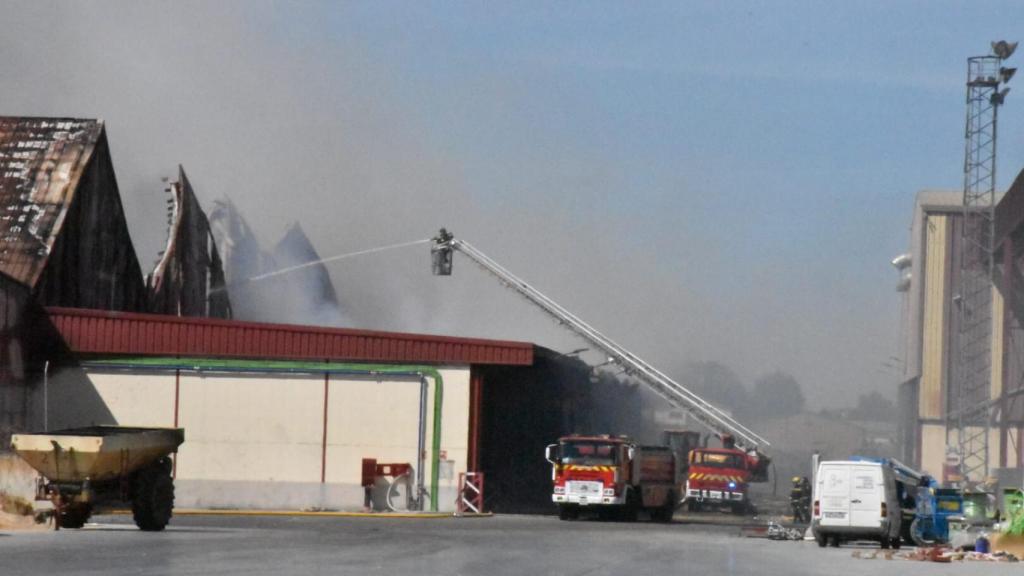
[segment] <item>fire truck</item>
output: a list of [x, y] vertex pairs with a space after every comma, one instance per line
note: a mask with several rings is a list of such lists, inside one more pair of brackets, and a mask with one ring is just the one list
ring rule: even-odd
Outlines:
[[697, 511], [706, 507], [729, 507], [735, 514], [753, 514], [756, 510], [750, 499], [748, 489], [749, 483], [767, 480], [767, 470], [768, 462], [757, 454], [748, 453], [736, 448], [734, 443], [727, 435], [722, 440], [723, 448], [695, 448], [689, 452], [684, 501], [690, 511]]
[[668, 446], [641, 446], [624, 436], [591, 436], [571, 435], [559, 439], [558, 443], [547, 446], [545, 457], [552, 465], [553, 490], [552, 499], [558, 506], [560, 520], [577, 519], [583, 509], [594, 509], [600, 517], [634, 521], [641, 510], [647, 511], [653, 521], [670, 522], [677, 504], [680, 485], [675, 453]]
[[683, 500], [689, 511], [694, 512], [706, 508], [729, 508], [736, 514], [753, 513], [757, 511], [749, 499], [748, 487], [751, 482], [767, 481], [769, 461], [756, 451], [746, 452], [737, 448], [731, 434], [719, 434], [720, 448], [708, 447], [708, 436], [701, 437], [699, 432], [688, 430], [667, 430], [663, 432], [664, 444], [672, 448], [678, 457], [680, 478], [684, 478]]
[[[692, 500], [698, 508], [706, 503], [727, 502], [738, 511], [751, 509], [746, 489], [747, 482], [766, 481], [770, 459], [760, 450], [769, 445], [768, 441], [736, 420], [728, 413], [708, 402], [637, 355], [622, 346], [464, 240], [457, 239], [443, 227], [431, 246], [432, 272], [439, 276], [449, 276], [452, 272], [454, 252], [459, 252], [499, 280], [503, 286], [510, 288], [552, 317], [560, 324], [587, 342], [593, 350], [603, 353], [607, 360], [601, 365], [613, 365], [629, 378], [639, 381], [673, 406], [685, 412], [688, 419], [704, 427], [723, 441], [723, 448], [716, 453], [713, 449], [702, 448], [698, 450], [686, 449], [697, 460], [688, 462], [686, 502]], [[687, 451], [678, 453], [677, 472], [685, 468]], [[685, 434], [677, 439], [685, 444], [693, 439]], [[667, 439], [665, 444], [677, 449], [681, 447]], [[623, 482], [626, 476], [622, 475], [616, 482]], [[701, 475], [691, 480], [690, 473]], [[602, 481], [603, 491], [609, 487]]]

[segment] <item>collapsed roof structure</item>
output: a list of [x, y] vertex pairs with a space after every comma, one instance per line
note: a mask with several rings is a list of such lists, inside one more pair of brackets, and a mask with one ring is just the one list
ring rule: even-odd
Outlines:
[[228, 318], [232, 317], [230, 301], [225, 286], [225, 273], [206, 215], [201, 208], [183, 168], [179, 165], [178, 179], [169, 186], [169, 229], [166, 247], [152, 272], [147, 278], [150, 302], [149, 312], [182, 316]]
[[238, 209], [230, 199], [226, 197], [215, 202], [209, 218], [212, 235], [223, 256], [225, 277], [234, 317], [242, 320], [264, 322], [295, 323], [323, 326], [343, 326], [346, 322], [330, 276], [318, 253], [300, 225], [293, 223], [270, 252], [263, 249]]

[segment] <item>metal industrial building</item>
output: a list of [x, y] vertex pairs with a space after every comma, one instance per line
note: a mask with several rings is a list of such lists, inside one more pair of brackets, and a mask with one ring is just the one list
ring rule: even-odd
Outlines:
[[478, 469], [480, 432], [479, 417], [483, 365], [531, 366], [534, 352], [532, 344], [401, 334], [56, 308], [46, 311], [68, 354], [53, 360], [44, 391], [47, 410], [33, 410], [49, 419], [45, 427], [60, 428], [97, 424], [184, 427], [188, 437], [174, 461], [179, 505], [210, 508], [350, 508], [362, 505], [361, 459], [411, 464], [435, 508], [452, 509], [458, 473]]
[[[0, 491], [31, 497], [36, 474], [7, 451], [10, 433], [94, 424], [184, 427], [186, 440], [174, 462], [179, 506], [265, 508], [362, 508], [361, 459], [410, 464], [426, 495], [425, 508], [452, 510], [459, 472], [482, 471], [487, 477], [486, 502], [490, 509], [508, 511], [548, 509], [549, 470], [542, 448], [564, 433], [639, 432], [640, 394], [608, 375], [597, 376], [580, 360], [526, 343], [239, 321], [216, 242], [217, 229], [238, 222], [206, 218], [182, 168], [169, 188], [168, 240], [154, 270], [145, 279], [128, 232], [103, 123], [92, 119], [0, 117]], [[281, 260], [315, 260], [315, 251], [306, 239]], [[324, 288], [322, 298], [335, 298], [326, 270], [308, 270]], [[240, 254], [228, 251], [225, 260], [237, 260]]]
[[[179, 506], [209, 508], [312, 509], [356, 509], [362, 507], [361, 462], [366, 457], [381, 462], [411, 464], [428, 497], [425, 507], [441, 510], [454, 509], [458, 474], [468, 471], [484, 472], [488, 480], [487, 505], [494, 510], [519, 511], [547, 509], [548, 464], [543, 460], [543, 446], [563, 433], [635, 428], [641, 406], [638, 391], [606, 379], [596, 381], [584, 363], [527, 343], [287, 325], [65, 308], [47, 308], [32, 331], [41, 335], [45, 370], [33, 387], [28, 410], [31, 429], [102, 425], [184, 427], [187, 439], [174, 461]], [[32, 472], [25, 467], [22, 477], [23, 492], [31, 488]]]
[[[960, 318], [965, 312], [957, 291], [962, 245], [960, 240], [963, 211], [961, 192], [924, 191], [917, 195], [912, 227], [909, 273], [901, 284], [905, 306], [905, 381], [900, 385], [901, 437], [904, 449], [903, 459], [946, 481], [959, 482], [959, 455], [956, 450], [955, 371]], [[1024, 176], [1022, 172], [996, 207], [996, 268], [991, 289], [992, 325], [987, 402], [979, 403], [978, 432], [988, 431], [988, 478], [1020, 484], [1024, 452], [1024, 338], [1021, 334], [1021, 321], [1024, 316], [1024, 284], [1021, 273], [1024, 256]]]

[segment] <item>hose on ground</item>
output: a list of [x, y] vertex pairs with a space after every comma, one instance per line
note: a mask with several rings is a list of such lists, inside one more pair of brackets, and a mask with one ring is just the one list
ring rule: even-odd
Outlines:
[[397, 493], [396, 487], [400, 484], [399, 483], [404, 481], [406, 488], [405, 494], [406, 502], [405, 510], [408, 510], [409, 496], [409, 473], [406, 472], [396, 477], [391, 482], [386, 495], [386, 505], [389, 510], [393, 512], [398, 512], [399, 510], [394, 506], [393, 499]]

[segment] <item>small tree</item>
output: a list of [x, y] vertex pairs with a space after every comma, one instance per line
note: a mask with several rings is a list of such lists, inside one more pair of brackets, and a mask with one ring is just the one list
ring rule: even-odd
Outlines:
[[693, 362], [687, 366], [686, 377], [682, 383], [704, 399], [713, 404], [736, 413], [742, 412], [746, 407], [749, 401], [749, 392], [732, 369], [725, 365], [715, 361]]
[[750, 413], [760, 418], [782, 418], [800, 413], [804, 409], [805, 399], [800, 385], [792, 375], [781, 371], [776, 371], [763, 375], [755, 380], [750, 402]]
[[877, 391], [870, 392], [872, 393], [859, 395], [856, 408], [852, 411], [851, 415], [854, 419], [885, 422], [895, 421], [897, 417], [895, 404], [892, 401]]

